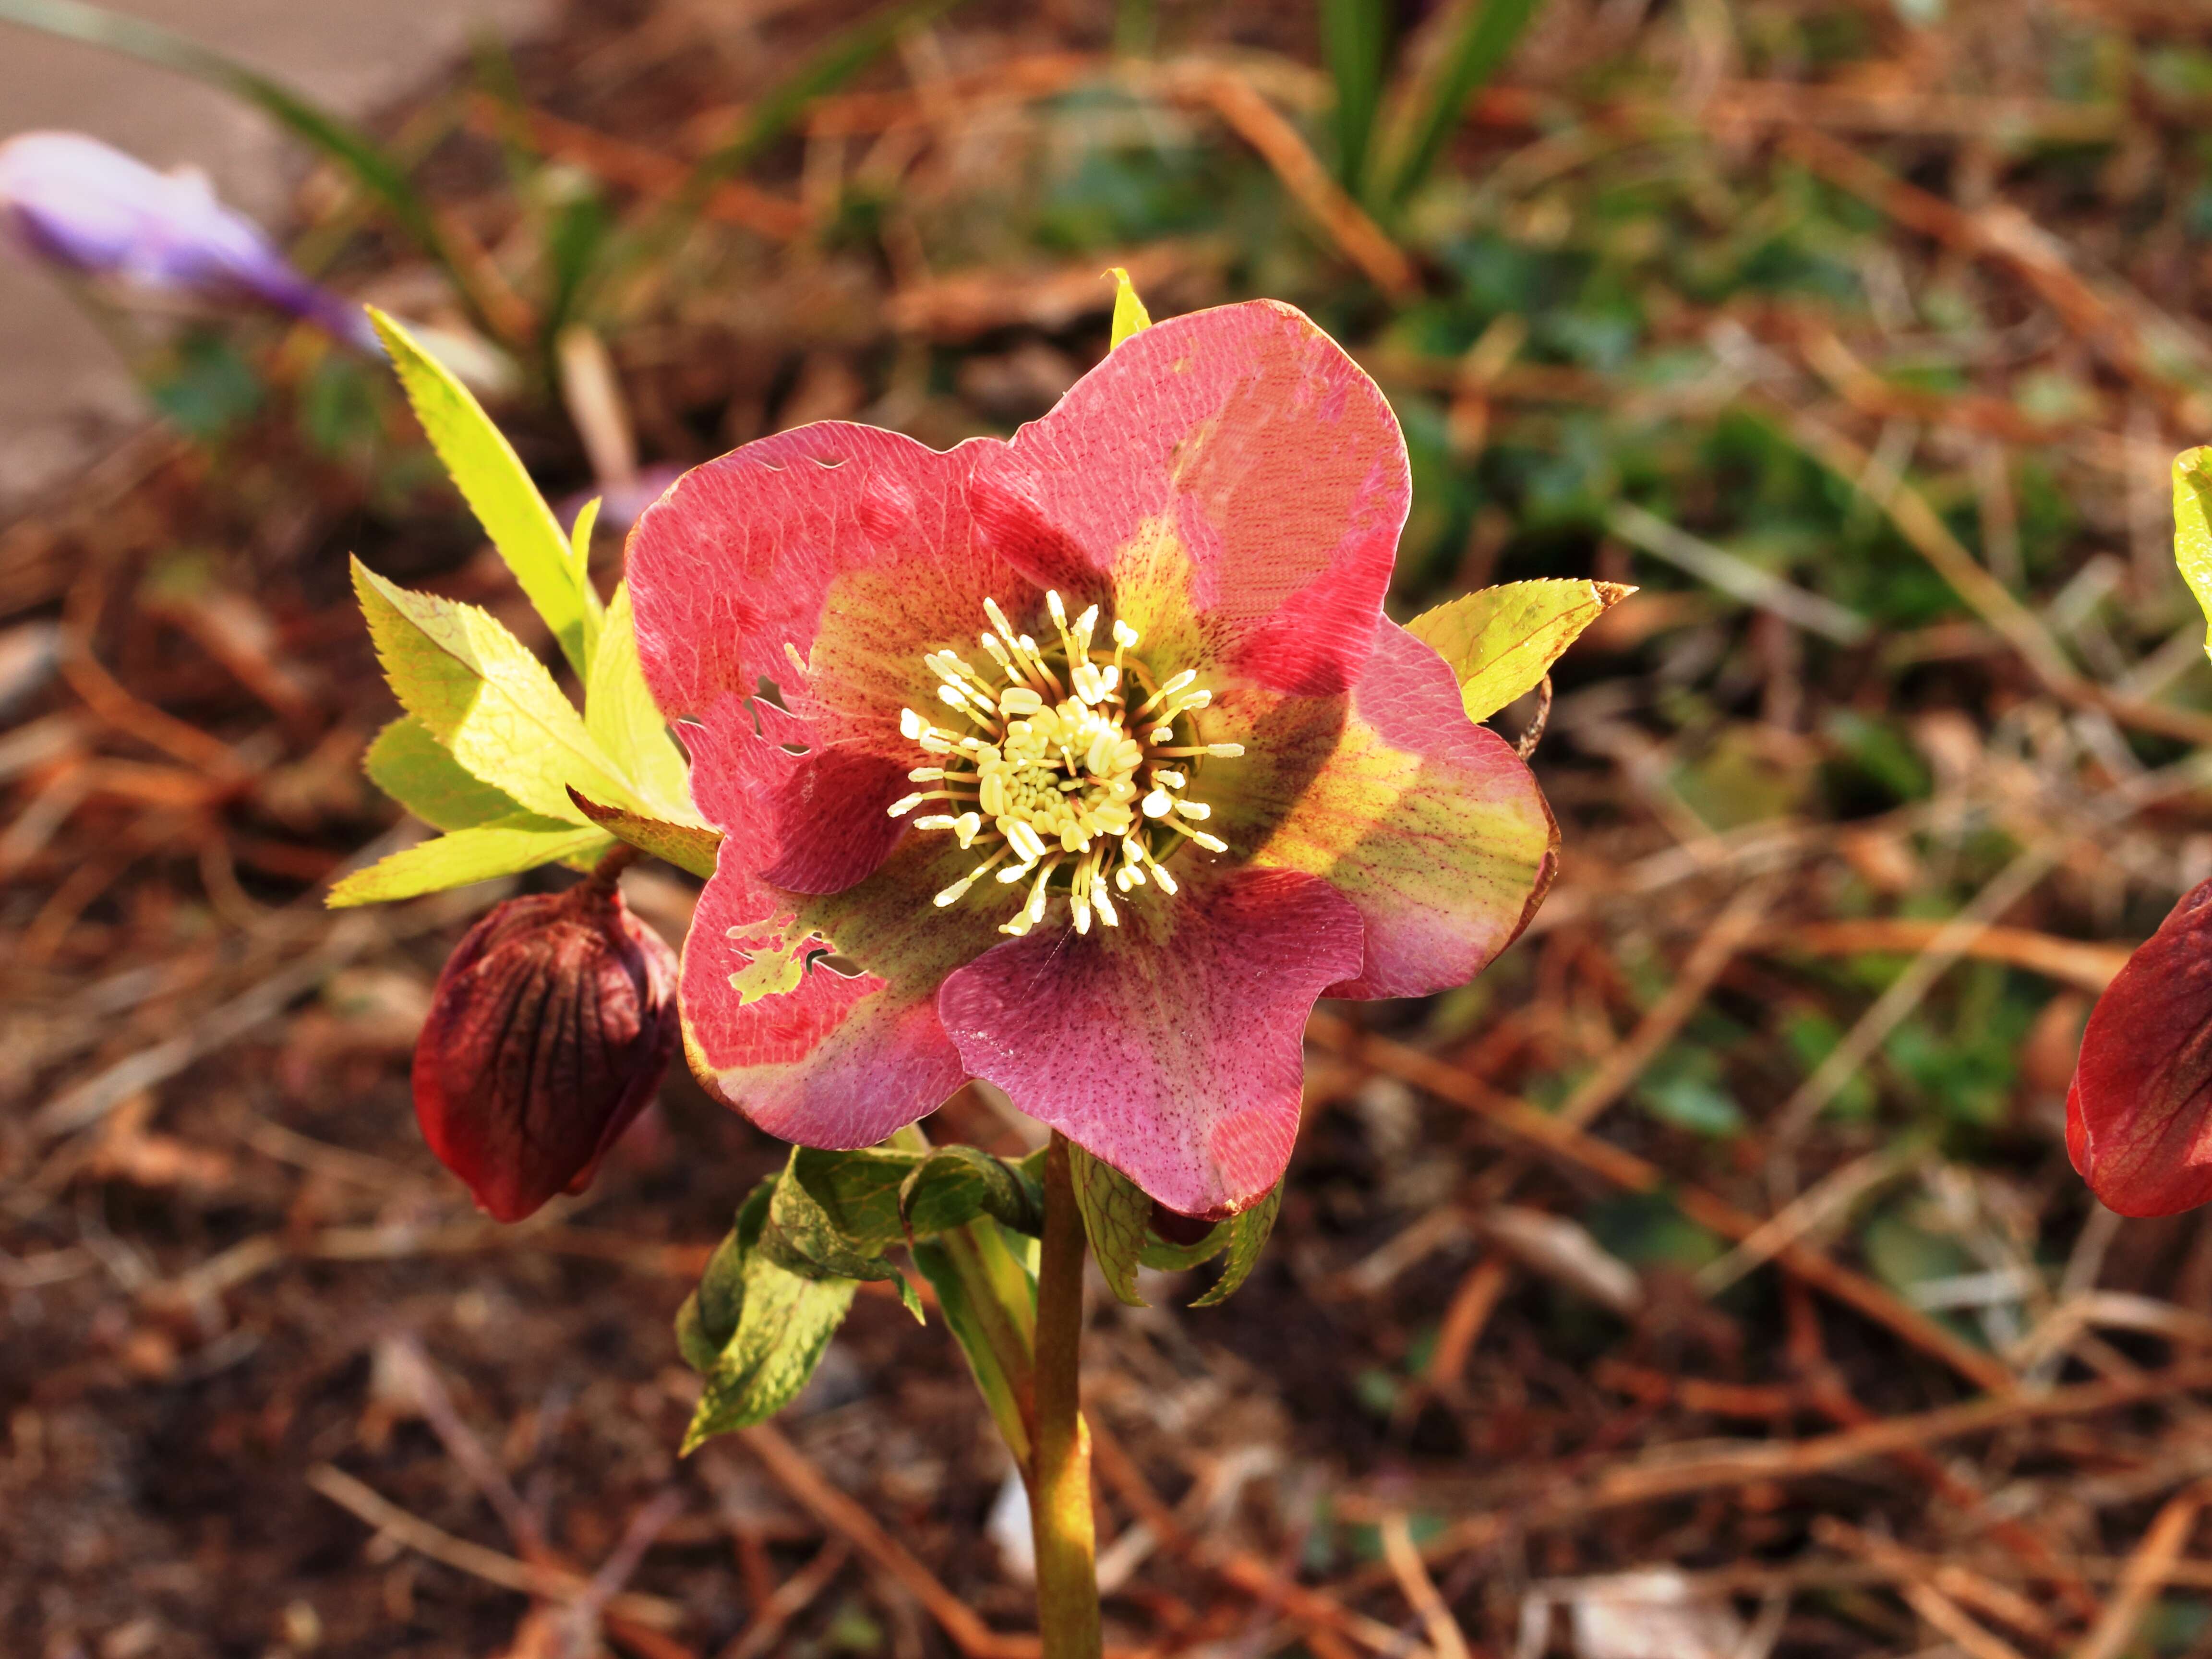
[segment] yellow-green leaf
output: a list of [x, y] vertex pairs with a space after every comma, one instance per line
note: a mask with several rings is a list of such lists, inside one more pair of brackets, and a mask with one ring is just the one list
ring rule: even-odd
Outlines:
[[353, 872], [334, 885], [325, 902], [331, 908], [395, 901], [524, 872], [550, 862], [588, 860], [614, 845], [612, 839], [594, 826], [575, 827], [525, 813], [508, 820], [459, 830], [392, 854], [368, 868]]
[[1545, 580], [1500, 585], [1477, 591], [1430, 611], [1407, 624], [1408, 631], [1438, 652], [1460, 680], [1465, 709], [1470, 720], [1482, 721], [1539, 684], [1569, 644], [1610, 607], [1636, 590], [1625, 585], [1583, 580]]
[[[600, 804], [572, 789], [569, 797], [585, 816], [619, 839], [673, 866], [705, 878], [714, 876], [720, 834], [711, 828], [695, 823], [670, 823]], [[795, 986], [801, 966], [794, 956], [791, 962], [791, 982], [775, 988], [781, 992]]]
[[422, 349], [393, 319], [372, 307], [369, 313], [431, 445], [489, 538], [561, 646], [563, 654], [580, 678], [588, 673], [602, 619], [602, 608], [578, 555], [513, 448], [465, 386], [447, 368]]
[[376, 786], [416, 817], [441, 830], [457, 830], [514, 817], [523, 810], [511, 796], [472, 775], [412, 716], [403, 716], [387, 725], [371, 744], [363, 760], [364, 770]]
[[568, 795], [570, 783], [595, 799], [635, 808], [633, 793], [541, 662], [492, 617], [477, 607], [398, 587], [354, 561], [355, 583], [385, 674], [403, 706], [465, 771], [505, 792], [526, 811], [575, 824], [588, 822]]
[[1092, 1252], [1108, 1285], [1118, 1300], [1130, 1306], [1148, 1306], [1138, 1291], [1136, 1276], [1152, 1210], [1152, 1200], [1119, 1170], [1071, 1142], [1068, 1147], [1073, 1188]]
[[1116, 295], [1113, 312], [1110, 347], [1117, 347], [1133, 334], [1151, 326], [1152, 320], [1125, 268], [1113, 267], [1109, 273], [1116, 282]]
[[1194, 1309], [1218, 1305], [1240, 1288], [1249, 1276], [1271, 1233], [1281, 1203], [1282, 1188], [1279, 1182], [1263, 1199], [1225, 1224], [1229, 1235], [1227, 1256], [1222, 1275], [1212, 1288], [1191, 1304]]
[[[2209, 618], [2212, 622], [2212, 447], [2202, 447], [2181, 453], [2173, 462], [2173, 503], [2176, 525], [2175, 550], [2179, 568]], [[2212, 656], [2212, 631], [2208, 631], [2207, 653]]]
[[618, 586], [605, 618], [586, 689], [585, 720], [588, 732], [632, 784], [640, 802], [653, 817], [668, 823], [704, 828], [690, 801], [687, 763], [647, 687], [635, 642], [627, 583]]

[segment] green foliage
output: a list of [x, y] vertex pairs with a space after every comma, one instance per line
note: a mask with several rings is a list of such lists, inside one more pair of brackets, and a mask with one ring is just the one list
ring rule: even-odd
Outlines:
[[1237, 1291], [1249, 1277], [1273, 1230], [1281, 1204], [1282, 1188], [1280, 1182], [1261, 1200], [1225, 1224], [1228, 1237], [1226, 1258], [1222, 1274], [1214, 1285], [1192, 1304], [1195, 1309], [1218, 1306]]
[[1408, 92], [1402, 141], [1395, 146], [1385, 180], [1374, 193], [1374, 199], [1387, 209], [1401, 205], [1427, 180], [1473, 97], [1505, 61], [1534, 15], [1540, 0], [1468, 0], [1427, 85]]
[[680, 1449], [687, 1454], [711, 1437], [763, 1421], [789, 1402], [805, 1385], [850, 1307], [857, 1286], [850, 1279], [816, 1279], [789, 1273], [757, 1249], [745, 1255], [742, 1306], [736, 1328], [706, 1375], [704, 1390]]
[[1252, 1207], [1218, 1226], [1197, 1245], [1175, 1245], [1152, 1231], [1152, 1200], [1118, 1170], [1070, 1142], [1071, 1169], [1077, 1199], [1093, 1254], [1111, 1291], [1127, 1306], [1148, 1305], [1137, 1291], [1136, 1271], [1142, 1266], [1172, 1271], [1195, 1266], [1225, 1250], [1228, 1254], [1221, 1279], [1191, 1305], [1208, 1308], [1225, 1300], [1245, 1281], [1271, 1231], [1280, 1201], [1280, 1185]]
[[253, 366], [235, 347], [215, 333], [194, 330], [182, 339], [169, 363], [149, 382], [149, 392], [156, 407], [182, 433], [202, 442], [214, 439], [258, 413], [266, 400], [267, 389]]
[[635, 807], [635, 797], [542, 663], [489, 614], [475, 606], [398, 588], [355, 561], [355, 585], [386, 675], [403, 706], [471, 775], [503, 790], [526, 811], [570, 823], [588, 822], [567, 793], [571, 784], [596, 799]]
[[567, 862], [586, 867], [614, 843], [595, 826], [576, 828], [524, 813], [514, 819], [460, 829], [396, 853], [335, 883], [325, 901], [332, 908], [392, 902], [524, 872], [549, 863]]
[[1610, 582], [1554, 580], [1511, 583], [1482, 589], [1433, 609], [1407, 624], [1408, 631], [1438, 652], [1459, 679], [1468, 720], [1483, 721], [1527, 692], [1535, 689], [1576, 636], [1635, 589]]
[[1152, 319], [1126, 269], [1116, 266], [1109, 272], [1115, 281], [1116, 289], [1112, 317], [1109, 348], [1117, 347], [1133, 334], [1151, 326]]
[[1339, 181], [1355, 197], [1362, 193], [1374, 131], [1381, 106], [1386, 66], [1392, 43], [1393, 8], [1383, 0], [1320, 0], [1316, 9], [1322, 56], [1334, 85], [1334, 103], [1332, 113]]
[[1121, 1172], [1071, 1142], [1068, 1147], [1073, 1187], [1091, 1250], [1109, 1289], [1120, 1302], [1131, 1306], [1148, 1305], [1137, 1291], [1136, 1274], [1147, 1233], [1152, 1200]]
[[580, 552], [563, 532], [513, 448], [465, 386], [387, 315], [373, 308], [370, 314], [428, 438], [482, 527], [553, 635], [579, 678], [589, 676], [604, 612]]
[[[441, 830], [459, 830], [524, 816], [524, 809], [510, 796], [461, 768], [447, 748], [412, 716], [404, 716], [388, 724], [369, 746], [362, 765], [370, 780], [416, 817]], [[549, 828], [568, 828], [558, 820], [545, 818], [538, 820]]]
[[[760, 1250], [787, 1271], [811, 1278], [907, 1283], [882, 1252], [905, 1237], [899, 1212], [900, 1185], [918, 1160], [912, 1153], [881, 1151], [828, 1152], [794, 1146], [785, 1171], [775, 1185], [760, 1241]], [[908, 1294], [909, 1304], [920, 1319], [920, 1309]]]
[[[2212, 619], [2212, 448], [2200, 447], [2184, 452], [2173, 462], [2173, 507], [2176, 524], [2175, 548], [2178, 566], [2200, 605]], [[2212, 632], [2208, 632], [2207, 652], [2212, 655]]]
[[[605, 614], [586, 681], [585, 727], [608, 756], [619, 757], [642, 805], [662, 822], [704, 828], [690, 801], [687, 763], [647, 688], [636, 645], [627, 582], [619, 585]], [[580, 549], [588, 546], [589, 526], [579, 516]], [[595, 518], [596, 501], [585, 514]]]
[[613, 836], [670, 864], [703, 878], [714, 875], [720, 836], [716, 830], [690, 823], [671, 823], [593, 801], [571, 787], [569, 796], [580, 811]]
[[1042, 1188], [1017, 1167], [969, 1146], [949, 1146], [934, 1150], [921, 1160], [906, 1176], [899, 1191], [899, 1208], [908, 1234], [919, 1237], [964, 1226], [984, 1215], [1014, 1231], [1034, 1237], [1042, 1234]]

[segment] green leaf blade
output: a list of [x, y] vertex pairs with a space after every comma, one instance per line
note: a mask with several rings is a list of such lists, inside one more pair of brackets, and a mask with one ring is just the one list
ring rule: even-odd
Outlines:
[[516, 817], [523, 809], [511, 796], [470, 774], [413, 716], [403, 716], [387, 725], [368, 748], [362, 769], [377, 787], [416, 817], [443, 831], [461, 830]]
[[550, 863], [592, 859], [614, 844], [597, 826], [578, 827], [525, 813], [504, 821], [460, 829], [391, 854], [368, 868], [352, 872], [335, 884], [325, 900], [329, 908], [344, 908], [400, 900], [525, 872]]
[[570, 788], [571, 801], [587, 817], [617, 838], [673, 866], [704, 878], [714, 876], [721, 836], [711, 828], [670, 823], [597, 802]]
[[658, 821], [704, 829], [690, 800], [688, 763], [647, 689], [636, 644], [627, 582], [617, 586], [599, 633], [586, 686], [585, 721], [587, 731], [633, 785], [640, 802]]
[[1227, 1258], [1221, 1277], [1211, 1289], [1191, 1304], [1194, 1309], [1218, 1306], [1241, 1288], [1255, 1265], [1275, 1223], [1282, 1199], [1282, 1187], [1279, 1182], [1260, 1202], [1233, 1218], [1227, 1226], [1229, 1236]]
[[[2173, 505], [2176, 525], [2175, 546], [2177, 563], [2184, 578], [2212, 624], [2212, 447], [2200, 447], [2180, 453], [2173, 462]], [[2208, 628], [2207, 653], [2212, 656], [2212, 628]]]
[[1152, 325], [1152, 319], [1126, 269], [1116, 265], [1108, 271], [1116, 283], [1116, 292], [1113, 311], [1109, 349], [1118, 346], [1129, 337]]
[[1091, 1249], [1110, 1290], [1126, 1306], [1149, 1306], [1138, 1292], [1136, 1275], [1146, 1242], [1152, 1206], [1151, 1198], [1120, 1171], [1071, 1142], [1068, 1146], [1074, 1189]]
[[1559, 658], [1583, 631], [1634, 589], [1620, 584], [1580, 580], [1546, 580], [1500, 585], [1467, 594], [1433, 609], [1407, 624], [1407, 631], [1437, 652], [1460, 680], [1464, 707], [1469, 720], [1479, 723], [1540, 684]]
[[588, 676], [604, 611], [567, 537], [512, 447], [465, 386], [390, 317], [372, 308], [370, 317], [393, 362], [413, 409], [434, 451], [487, 535], [550, 629], [580, 679]]
[[594, 799], [634, 808], [633, 795], [542, 663], [493, 617], [477, 607], [400, 588], [356, 562], [355, 583], [385, 673], [403, 706], [465, 771], [505, 792], [527, 811], [573, 823], [587, 822], [567, 793], [571, 784]]

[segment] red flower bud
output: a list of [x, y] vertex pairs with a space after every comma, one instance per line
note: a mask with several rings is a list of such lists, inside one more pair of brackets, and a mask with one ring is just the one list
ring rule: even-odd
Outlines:
[[632, 915], [611, 879], [594, 878], [556, 895], [514, 898], [495, 907], [467, 933], [443, 968], [414, 1057], [412, 1080], [417, 1117], [431, 1149], [471, 1189], [480, 1206], [501, 1222], [521, 1220], [560, 1191], [581, 1192], [608, 1149], [653, 1097], [667, 1068], [680, 1030], [673, 1000], [679, 963], [670, 946]]
[[2067, 1141], [2072, 1162], [2105, 1205], [2124, 1216], [2148, 1217], [2177, 1212], [2212, 1200], [2212, 881], [2185, 895], [2154, 935], [2133, 955], [2100, 1000], [2088, 1022], [2067, 1105]]

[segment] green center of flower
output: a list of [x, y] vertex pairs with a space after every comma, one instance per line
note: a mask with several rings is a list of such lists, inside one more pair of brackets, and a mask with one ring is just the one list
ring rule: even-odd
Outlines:
[[940, 682], [938, 696], [964, 724], [949, 730], [908, 709], [901, 711], [901, 732], [940, 762], [910, 772], [913, 781], [936, 786], [902, 798], [887, 810], [899, 818], [925, 801], [944, 800], [946, 811], [915, 819], [915, 829], [951, 830], [963, 850], [981, 842], [987, 856], [962, 878], [934, 896], [938, 907], [952, 905], [988, 872], [1002, 884], [1030, 883], [1024, 903], [1000, 930], [1019, 937], [1042, 921], [1051, 893], [1067, 892], [1077, 932], [1088, 933], [1093, 912], [1106, 927], [1120, 923], [1109, 886], [1127, 896], [1150, 881], [1171, 896], [1177, 887], [1163, 862], [1188, 840], [1216, 853], [1228, 850], [1224, 842], [1194, 826], [1210, 817], [1210, 807], [1185, 793], [1203, 759], [1242, 755], [1241, 744], [1200, 742], [1194, 718], [1212, 699], [1191, 669], [1158, 681], [1133, 652], [1141, 636], [1124, 621], [1112, 623], [1109, 645], [1093, 643], [1100, 613], [1094, 605], [1070, 623], [1057, 592], [1046, 595], [1058, 642], [1043, 645], [1014, 630], [994, 599], [983, 604], [991, 628], [978, 637], [1000, 678], [995, 682], [950, 649], [924, 658]]

